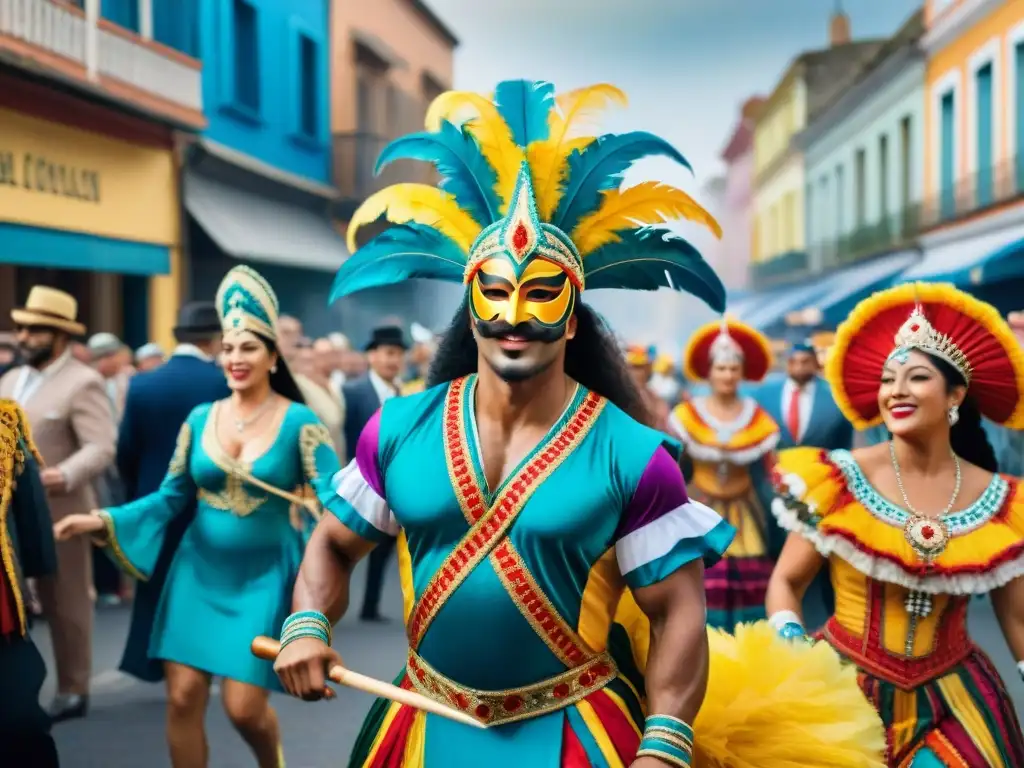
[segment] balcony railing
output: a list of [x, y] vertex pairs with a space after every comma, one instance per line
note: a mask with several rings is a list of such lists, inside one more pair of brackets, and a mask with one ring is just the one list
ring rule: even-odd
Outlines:
[[396, 183], [407, 182], [434, 184], [437, 180], [436, 173], [428, 163], [400, 159], [384, 168], [378, 177], [373, 174], [381, 150], [394, 138], [374, 133], [355, 132], [334, 134], [334, 171], [335, 183], [343, 200], [358, 203], [383, 188]]
[[929, 229], [964, 218], [993, 207], [1024, 198], [1024, 152], [1012, 158], [958, 180], [955, 185], [948, 187], [927, 201], [922, 212], [922, 229]]
[[833, 241], [812, 248], [816, 256], [822, 257], [816, 262], [826, 269], [856, 262], [884, 253], [896, 251], [913, 245], [920, 231], [920, 217], [921, 207], [917, 204], [908, 204], [898, 214], [884, 218], [877, 222], [860, 226], [853, 231]]
[[[56, 0], [0, 0], [0, 49], [4, 48], [3, 36], [33, 49], [44, 55], [39, 60], [45, 67], [54, 57], [80, 67], [85, 77], [95, 85], [114, 91], [117, 82], [141, 93], [196, 113], [202, 112], [201, 68], [198, 61], [102, 20], [98, 18], [99, 0], [95, 0], [93, 15], [67, 2]], [[131, 100], [131, 93], [118, 89], [110, 94], [117, 98]], [[91, 8], [93, 3], [84, 3], [85, 8]]]
[[765, 261], [751, 263], [749, 267], [750, 280], [756, 289], [787, 282], [807, 272], [809, 267], [808, 254], [804, 251], [789, 251]]

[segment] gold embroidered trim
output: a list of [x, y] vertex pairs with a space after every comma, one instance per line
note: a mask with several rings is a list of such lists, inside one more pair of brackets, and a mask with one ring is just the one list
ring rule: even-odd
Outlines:
[[[490, 557], [491, 564], [500, 581], [519, 611], [556, 657], [568, 668], [576, 667], [593, 658], [594, 654], [567, 621], [562, 618], [557, 609], [541, 588], [507, 535], [495, 548]], [[445, 456], [464, 455], [469, 459], [470, 451], [465, 415], [468, 401], [473, 397], [473, 387], [463, 389], [458, 401], [457, 421], [454, 417], [456, 412], [446, 408], [446, 417], [454, 422], [455, 429], [446, 429], [444, 434]], [[471, 469], [456, 487], [456, 496], [467, 522], [475, 523], [473, 500], [484, 498], [475, 473]]]
[[528, 686], [496, 691], [484, 691], [467, 687], [451, 680], [435, 670], [414, 651], [410, 650], [407, 663], [408, 676], [415, 689], [434, 700], [467, 712], [488, 726], [493, 726], [537, 717], [566, 707], [583, 699], [607, 685], [618, 673], [612, 657], [604, 653], [597, 655], [588, 664], [568, 670], [558, 675]]
[[[451, 486], [468, 512], [468, 517], [476, 521], [430, 580], [413, 609], [407, 628], [411, 648], [416, 649], [430, 624], [449, 597], [465, 579], [503, 540], [505, 535], [536, 489], [572, 452], [589, 431], [606, 404], [604, 399], [590, 391], [577, 406], [563, 428], [540, 448], [513, 481], [507, 483], [490, 508], [484, 511], [482, 496], [469, 478], [472, 472], [464, 443], [452, 441], [447, 456]], [[451, 382], [446, 400], [444, 421], [446, 433], [457, 430], [466, 381], [465, 377]]]
[[257, 496], [249, 493], [244, 486], [243, 482], [236, 474], [226, 474], [224, 488], [216, 492], [203, 489], [199, 490], [199, 499], [214, 509], [229, 512], [239, 517], [245, 517], [256, 511], [268, 500], [267, 496]]
[[99, 510], [95, 513], [104, 523], [106, 539], [105, 546], [113, 555], [119, 566], [123, 570], [130, 576], [140, 581], [148, 581], [148, 577], [132, 564], [121, 547], [116, 534], [115, 523], [113, 518], [107, 510]]
[[334, 454], [336, 450], [327, 427], [318, 422], [314, 424], [305, 424], [300, 428], [299, 445], [305, 477], [309, 480], [316, 479], [319, 475], [316, 462], [316, 452], [322, 446], [327, 447]]
[[192, 431], [190, 426], [187, 422], [182, 425], [179, 431], [176, 441], [174, 453], [168, 467], [167, 473], [167, 477], [177, 477], [185, 474], [188, 470], [188, 466], [192, 441]]
[[25, 419], [21, 410], [13, 401], [2, 401], [0, 405], [0, 558], [14, 598], [21, 635], [27, 631], [27, 620], [13, 546], [9, 534], [7, 517], [14, 493], [18, 475], [22, 472], [24, 459], [19, 446], [19, 432], [31, 451], [33, 449], [22, 431]]
[[240, 517], [248, 516], [257, 510], [268, 500], [268, 496], [257, 496], [248, 492], [238, 473], [250, 474], [251, 466], [228, 457], [221, 448], [215, 433], [218, 413], [222, 400], [211, 405], [201, 436], [201, 447], [211, 462], [225, 474], [224, 488], [220, 491], [199, 490], [198, 498], [214, 509], [229, 512]]

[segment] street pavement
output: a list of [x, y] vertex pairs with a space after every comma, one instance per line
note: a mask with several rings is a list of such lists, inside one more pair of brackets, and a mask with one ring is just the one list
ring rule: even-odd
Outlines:
[[[88, 718], [59, 724], [54, 730], [63, 768], [170, 768], [164, 737], [164, 696], [162, 686], [140, 683], [116, 671], [127, 630], [129, 614], [128, 608], [102, 608], [97, 610], [92, 708]], [[342, 687], [332, 702], [305, 703], [283, 695], [273, 695], [273, 703], [280, 715], [288, 768], [325, 768], [346, 765], [348, 756], [372, 697]], [[335, 645], [351, 668], [386, 681], [393, 679], [404, 660], [406, 645], [401, 622], [401, 596], [396, 572], [388, 573], [382, 611], [393, 620], [387, 624], [364, 624], [351, 617], [344, 619], [336, 630]], [[970, 625], [975, 640], [991, 655], [1014, 697], [1018, 712], [1024, 712], [1024, 688], [987, 600], [974, 601]], [[207, 721], [212, 768], [251, 768], [255, 764], [247, 747], [234, 732], [217, 701], [212, 699]], [[47, 627], [43, 622], [32, 632], [48, 664], [52, 658]], [[358, 608], [364, 583], [362, 565], [353, 576], [353, 604]], [[42, 693], [43, 703], [48, 702], [53, 693], [52, 675]]]

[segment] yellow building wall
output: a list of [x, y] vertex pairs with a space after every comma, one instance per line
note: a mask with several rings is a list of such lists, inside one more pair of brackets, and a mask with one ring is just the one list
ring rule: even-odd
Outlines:
[[180, 212], [177, 176], [173, 152], [168, 148], [136, 145], [0, 108], [0, 221], [35, 227], [164, 246], [170, 250], [170, 274], [153, 276], [149, 280], [149, 337], [169, 350], [174, 344], [172, 333], [181, 297]]
[[[938, 136], [934, 88], [953, 71], [958, 71], [960, 83], [955, 105], [958, 134], [960, 138], [956, 161], [956, 175], [958, 179], [966, 174], [969, 166], [967, 84], [971, 76], [970, 63], [974, 54], [989, 45], [995, 39], [999, 40], [997, 90], [994, 100], [995, 121], [999, 126], [1000, 141], [993, 148], [994, 160], [998, 163], [1009, 160], [1014, 153], [1010, 133], [1010, 110], [1014, 108], [1014, 95], [1010, 91], [1011, 83], [1006, 71], [1012, 44], [1009, 33], [1024, 20], [1024, 0], [1006, 0], [986, 17], [928, 58], [926, 73], [925, 145], [924, 186], [926, 196], [938, 195]], [[965, 0], [956, 0], [936, 15], [928, 3], [928, 15], [938, 22]]]
[[793, 137], [805, 128], [806, 104], [805, 90], [802, 79], [787, 73], [757, 120], [754, 133], [754, 185], [753, 204], [755, 219], [758, 223], [755, 233], [755, 246], [752, 252], [752, 262], [763, 262], [791, 251], [804, 249], [804, 167], [801, 155], [790, 147]]

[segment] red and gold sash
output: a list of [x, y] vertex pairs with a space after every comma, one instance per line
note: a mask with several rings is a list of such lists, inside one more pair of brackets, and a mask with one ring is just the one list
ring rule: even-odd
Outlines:
[[485, 507], [485, 496], [472, 465], [465, 419], [465, 400], [469, 393], [466, 377], [449, 384], [444, 413], [444, 442], [451, 484], [470, 529], [427, 585], [412, 611], [407, 626], [411, 650], [417, 650], [428, 627], [449, 597], [477, 566], [489, 557], [495, 571], [511, 598], [538, 635], [568, 668], [576, 667], [595, 656], [573, 628], [559, 613], [540, 587], [507, 536], [508, 531], [536, 489], [580, 444], [603, 410], [606, 400], [589, 391], [563, 427], [538, 449], [514, 479], [505, 483], [490, 507]]

